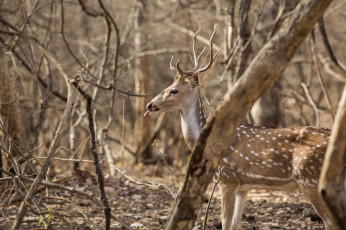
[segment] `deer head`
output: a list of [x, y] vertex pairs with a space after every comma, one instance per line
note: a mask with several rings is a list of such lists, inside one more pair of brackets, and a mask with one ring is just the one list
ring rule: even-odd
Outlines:
[[199, 61], [201, 57], [205, 51], [205, 47], [199, 55], [196, 54], [196, 40], [197, 36], [200, 31], [200, 27], [193, 37], [193, 61], [194, 67], [188, 71], [184, 71], [180, 68], [179, 63], [179, 59], [176, 63], [176, 66], [173, 66], [173, 56], [170, 63], [170, 69], [177, 73], [174, 82], [168, 87], [159, 94], [151, 101], [147, 105], [148, 111], [143, 115], [146, 115], [150, 112], [169, 112], [179, 110], [188, 110], [191, 106], [199, 97], [199, 74], [208, 70], [216, 58], [217, 52], [213, 56], [213, 40], [216, 30], [216, 24], [214, 30], [210, 38], [210, 55], [209, 62], [205, 67], [200, 67]]

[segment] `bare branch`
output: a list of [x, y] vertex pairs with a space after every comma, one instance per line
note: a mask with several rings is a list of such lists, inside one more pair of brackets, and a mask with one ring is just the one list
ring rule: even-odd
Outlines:
[[50, 165], [62, 133], [62, 130], [65, 123], [70, 114], [72, 107], [73, 100], [72, 93], [72, 88], [70, 83], [69, 85], [69, 78], [62, 67], [62, 66], [54, 57], [51, 53], [47, 50], [35, 39], [22, 32], [17, 28], [2, 18], [0, 18], [0, 22], [13, 30], [20, 36], [34, 45], [54, 64], [60, 73], [63, 77], [66, 83], [67, 91], [67, 102], [62, 116], [59, 123], [53, 139], [47, 154], [47, 158], [42, 167], [34, 182], [24, 198], [24, 201], [21, 202], [16, 219], [12, 227], [12, 230], [19, 229], [27, 210], [27, 204], [29, 200], [33, 197], [46, 174]]

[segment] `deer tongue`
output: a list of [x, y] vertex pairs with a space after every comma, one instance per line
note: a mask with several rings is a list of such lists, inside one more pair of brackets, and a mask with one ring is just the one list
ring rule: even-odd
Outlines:
[[144, 114], [144, 116], [147, 116], [150, 112], [148, 109]]

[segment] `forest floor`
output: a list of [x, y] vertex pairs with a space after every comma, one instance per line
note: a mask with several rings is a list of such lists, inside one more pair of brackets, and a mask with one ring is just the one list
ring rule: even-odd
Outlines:
[[[261, 229], [265, 230], [278, 229], [323, 229], [323, 223], [313, 210], [311, 206], [303, 195], [297, 191], [288, 192], [268, 191], [261, 190], [249, 192], [242, 218], [241, 229]], [[163, 229], [167, 220], [174, 202], [171, 192], [166, 187], [155, 188], [135, 183], [124, 177], [116, 178], [106, 175], [105, 184], [105, 189], [108, 196], [110, 206], [114, 214], [123, 220], [134, 229]], [[38, 201], [44, 199], [46, 209], [55, 211], [47, 215], [52, 229], [71, 229], [92, 229], [92, 225], [97, 229], [102, 229], [103, 223], [103, 214], [102, 209], [96, 205], [89, 199], [61, 189], [49, 189], [49, 196], [62, 197], [67, 198], [84, 211], [90, 222], [70, 203], [63, 200], [45, 197], [47, 191], [43, 189], [36, 196]], [[59, 173], [51, 181], [56, 181], [65, 186], [73, 187], [88, 192], [92, 192], [97, 195], [98, 191], [95, 176], [89, 171], [81, 171], [77, 173]], [[127, 174], [134, 178], [139, 178], [143, 181], [149, 181], [156, 184], [161, 183], [168, 185], [174, 191], [171, 178], [167, 170], [157, 170], [163, 166], [146, 167], [135, 170], [128, 170]], [[10, 229], [18, 211], [19, 203], [14, 198], [9, 206], [2, 203], [0, 214], [0, 229]], [[207, 229], [221, 229], [220, 214], [220, 196], [216, 188], [209, 210]], [[29, 210], [20, 229], [45, 229], [41, 218]], [[211, 183], [194, 229], [203, 229], [203, 222], [209, 196], [213, 185]], [[183, 169], [178, 173], [174, 173], [174, 179], [176, 187], [183, 182]], [[113, 220], [111, 229], [123, 229], [120, 224]], [[5, 184], [0, 181], [0, 187], [3, 192]], [[59, 215], [66, 221], [64, 224]], [[4, 192], [1, 199], [4, 199]]]

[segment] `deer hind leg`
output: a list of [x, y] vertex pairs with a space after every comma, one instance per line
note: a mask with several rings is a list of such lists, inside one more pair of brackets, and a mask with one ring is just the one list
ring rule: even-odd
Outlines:
[[234, 215], [236, 199], [240, 183], [238, 178], [237, 178], [235, 174], [227, 170], [223, 172], [221, 176], [219, 186], [221, 194], [221, 208], [222, 228], [223, 230], [238, 229], [236, 228], [231, 228], [232, 224], [232, 219], [234, 219], [233, 215]]
[[247, 193], [247, 191], [242, 191], [237, 193], [234, 211], [232, 222], [232, 228], [230, 229], [238, 229], [240, 228], [241, 220], [242, 215], [245, 204]]
[[324, 224], [328, 230], [330, 230], [334, 229], [331, 221], [331, 217], [330, 214], [329, 214], [326, 206], [319, 196], [318, 193], [317, 187], [304, 187], [302, 190], [302, 191], [306, 197], [307, 197], [314, 208], [315, 210], [321, 218], [323, 220]]

